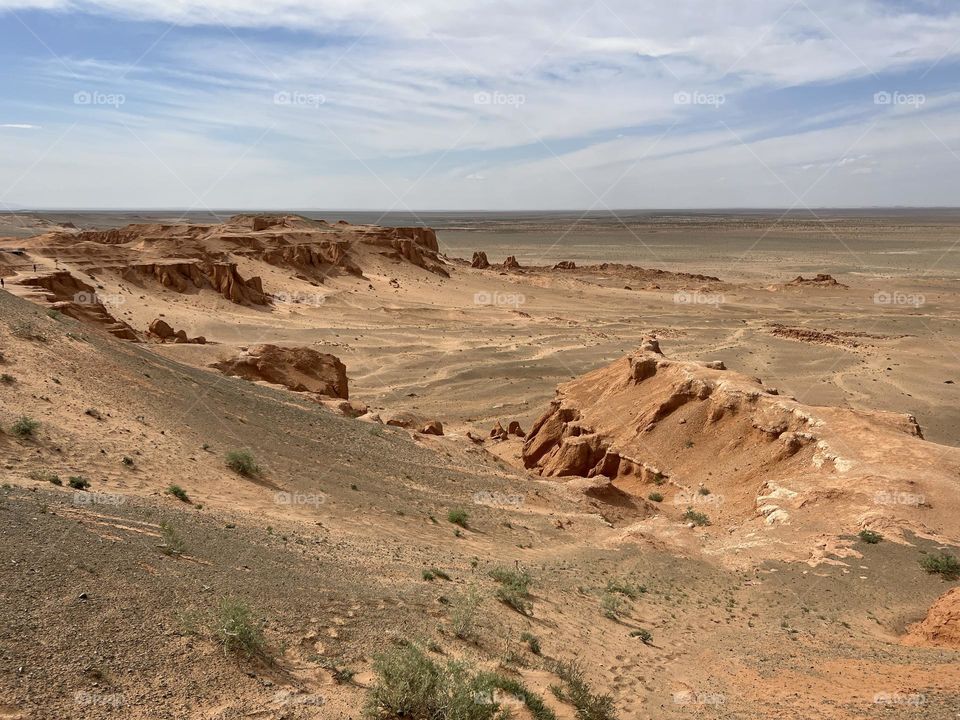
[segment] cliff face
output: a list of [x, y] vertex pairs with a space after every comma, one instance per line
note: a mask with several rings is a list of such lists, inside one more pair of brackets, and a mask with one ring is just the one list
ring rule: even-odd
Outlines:
[[93, 287], [75, 277], [64, 269], [47, 274], [23, 278], [20, 284], [28, 287], [41, 289], [45, 301], [49, 302], [55, 309], [74, 319], [102, 327], [113, 335], [122, 339], [137, 341], [141, 340], [140, 335], [126, 323], [117, 319], [107, 310]]
[[712, 525], [742, 531], [785, 528], [796, 537], [837, 537], [869, 527], [898, 534], [905, 530], [933, 537], [960, 538], [960, 523], [950, 509], [960, 503], [960, 450], [926, 442], [912, 415], [807, 406], [747, 376], [724, 369], [723, 364], [676, 361], [664, 357], [656, 341], [647, 341], [637, 352], [559, 387], [557, 397], [529, 431], [521, 452], [525, 467], [545, 477], [606, 477], [618, 488], [642, 499], [652, 494], [663, 497], [655, 506], [674, 520], [690, 520], [689, 510], [704, 514]]
[[263, 291], [261, 280], [257, 276], [246, 280], [240, 276], [235, 263], [195, 261], [190, 262], [156, 263], [129, 266], [122, 274], [125, 279], [136, 282], [149, 278], [153, 278], [165, 287], [171, 288], [181, 293], [186, 292], [192, 287], [196, 289], [211, 288], [232, 302], [240, 304], [257, 305], [267, 305], [270, 301]]

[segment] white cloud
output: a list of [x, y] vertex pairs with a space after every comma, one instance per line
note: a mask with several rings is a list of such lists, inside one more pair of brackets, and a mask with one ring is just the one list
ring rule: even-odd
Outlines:
[[0, 124], [0, 128], [13, 129], [40, 129], [41, 126], [32, 124], [20, 123], [4, 123]]

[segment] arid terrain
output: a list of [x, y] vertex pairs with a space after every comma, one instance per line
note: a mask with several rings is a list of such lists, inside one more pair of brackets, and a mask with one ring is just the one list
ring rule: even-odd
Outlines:
[[401, 659], [446, 679], [477, 673], [466, 700], [430, 718], [782, 718], [960, 718], [960, 570], [950, 563], [960, 552], [960, 260], [960, 213], [934, 210], [829, 215], [750, 213], [386, 217], [373, 214], [25, 213], [0, 217], [0, 380], [3, 474], [0, 496], [0, 720], [55, 718], [427, 718], [399, 711], [388, 665]]

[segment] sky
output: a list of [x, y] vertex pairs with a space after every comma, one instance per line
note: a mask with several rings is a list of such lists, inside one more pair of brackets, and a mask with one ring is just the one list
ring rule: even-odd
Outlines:
[[87, 208], [457, 210], [605, 210], [631, 208], [795, 208], [960, 205], [960, 4], [952, 0], [513, 0], [0, 0], [0, 208]]

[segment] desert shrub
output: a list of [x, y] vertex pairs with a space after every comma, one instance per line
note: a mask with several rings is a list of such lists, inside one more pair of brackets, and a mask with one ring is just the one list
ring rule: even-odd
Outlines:
[[954, 580], [960, 577], [960, 562], [957, 558], [950, 554], [945, 552], [941, 552], [924, 556], [919, 562], [925, 571], [931, 574], [938, 574], [948, 580]]
[[181, 555], [185, 549], [185, 544], [182, 538], [172, 526], [165, 522], [160, 524], [161, 536], [163, 542], [159, 547], [162, 553], [169, 555]]
[[649, 631], [643, 628], [634, 630], [629, 633], [630, 637], [634, 637], [638, 638], [645, 644], [651, 644], [653, 639], [652, 633]]
[[82, 476], [70, 476], [68, 479], [68, 484], [70, 488], [77, 490], [87, 490], [90, 486], [90, 481], [86, 478]]
[[451, 581], [451, 578], [449, 574], [442, 570], [437, 568], [431, 568], [429, 572], [431, 572], [434, 577], [447, 581]]
[[526, 571], [514, 570], [503, 566], [499, 566], [490, 571], [490, 576], [501, 584], [496, 593], [496, 597], [502, 602], [513, 608], [522, 614], [527, 615], [532, 614], [532, 605], [529, 601], [529, 588], [531, 581], [530, 575]]
[[541, 648], [540, 639], [535, 635], [529, 632], [523, 632], [520, 637], [521, 640], [527, 643], [528, 647], [533, 654], [539, 656], [541, 653]]
[[659, 471], [654, 474], [653, 481], [655, 484], [659, 486], [664, 484], [666, 479], [662, 472]]
[[16, 378], [8, 373], [0, 374], [0, 382], [7, 384], [13, 384], [16, 380]]
[[325, 658], [320, 658], [319, 663], [323, 668], [330, 672], [333, 680], [338, 685], [350, 683], [355, 675], [355, 671], [345, 667], [341, 666], [332, 660]]
[[12, 325], [11, 330], [14, 335], [19, 338], [29, 340], [46, 341], [46, 336], [38, 330], [34, 322], [30, 320], [23, 320], [17, 322]]
[[176, 484], [171, 484], [168, 488], [167, 492], [183, 502], [189, 503], [190, 501], [189, 497], [186, 491], [180, 486]]
[[435, 579], [435, 576], [433, 572], [427, 569], [423, 569], [421, 576], [424, 581], [431, 581]]
[[455, 662], [439, 665], [427, 656], [417, 647], [409, 643], [392, 649], [374, 658], [374, 671], [377, 677], [368, 702], [367, 715], [373, 718], [409, 718], [413, 720], [491, 720], [503, 717], [497, 690], [512, 694], [523, 701], [537, 720], [555, 720], [553, 713], [543, 705], [542, 699], [526, 690], [522, 683], [488, 672], [476, 673], [467, 665]]
[[482, 600], [479, 594], [474, 590], [470, 589], [455, 600], [451, 608], [450, 616], [452, 629], [456, 637], [465, 640], [473, 639], [475, 635], [476, 620], [479, 608]]
[[254, 618], [253, 613], [249, 606], [242, 600], [230, 598], [224, 598], [219, 606], [215, 622], [214, 635], [226, 652], [230, 652], [251, 657], [264, 655], [266, 646], [261, 623]]
[[683, 516], [683, 519], [699, 527], [708, 526], [711, 524], [708, 516], [703, 513], [695, 511], [691, 508], [687, 508]]
[[462, 509], [453, 509], [448, 512], [447, 518], [450, 523], [457, 525], [463, 528], [467, 528], [469, 517], [467, 512]]
[[124, 456], [121, 461], [124, 466], [129, 467], [134, 467], [135, 462], [132, 458], [128, 456]]
[[609, 592], [605, 592], [601, 597], [601, 608], [605, 617], [614, 620], [618, 619], [624, 611], [624, 602], [616, 594]]
[[51, 318], [55, 320], [59, 320], [63, 317], [63, 313], [58, 310], [54, 308], [50, 308], [46, 310], [46, 315]]
[[89, 408], [85, 410], [84, 414], [99, 420], [102, 419], [102, 415], [97, 408]]
[[226, 465], [231, 469], [241, 475], [247, 477], [253, 477], [260, 474], [260, 468], [256, 463], [253, 455], [247, 450], [230, 451], [226, 455]]
[[38, 481], [44, 481], [58, 486], [62, 486], [62, 481], [57, 474], [48, 471], [34, 470], [29, 473], [30, 479]]
[[868, 544], [878, 544], [882, 539], [882, 535], [874, 531], [865, 529], [858, 532], [858, 537], [864, 542]]
[[663, 501], [664, 497], [663, 493], [657, 492], [652, 492], [648, 495], [648, 499], [653, 502], [657, 502], [658, 503]]
[[15, 436], [23, 438], [32, 437], [40, 424], [39, 422], [27, 416], [21, 416], [12, 424], [12, 432]]
[[698, 488], [698, 494], [702, 496], [707, 496], [711, 494], [711, 492], [708, 487], [702, 486]]
[[637, 588], [624, 579], [616, 578], [608, 581], [606, 588], [607, 593], [617, 593], [631, 599], [636, 599], [646, 589], [642, 588]]
[[565, 683], [564, 687], [552, 686], [551, 689], [557, 698], [573, 705], [576, 710], [576, 720], [616, 720], [615, 709], [612, 697], [607, 694], [595, 694], [584, 678], [581, 667], [576, 662], [560, 662], [553, 665], [553, 672]]

